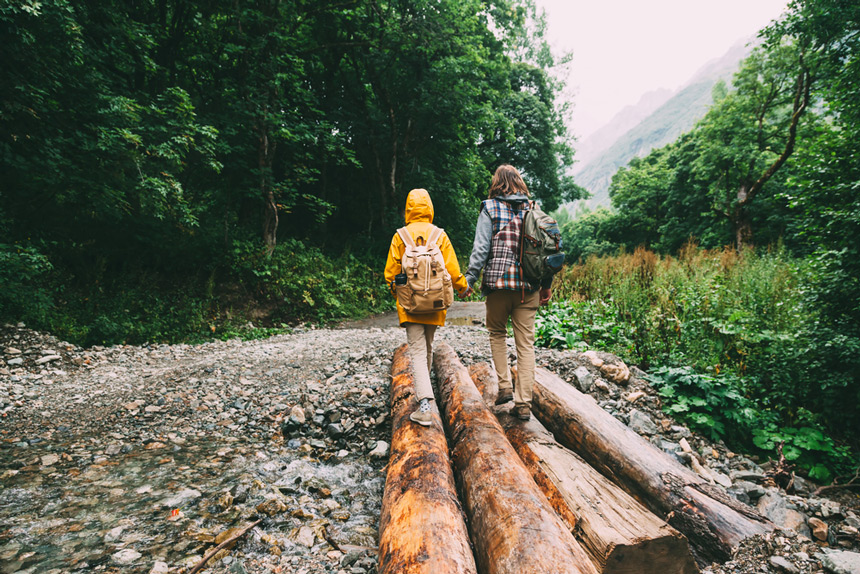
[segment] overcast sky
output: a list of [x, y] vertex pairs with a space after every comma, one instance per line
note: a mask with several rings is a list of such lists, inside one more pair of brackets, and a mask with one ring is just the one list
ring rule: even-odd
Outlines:
[[538, 7], [546, 9], [550, 42], [555, 48], [574, 51], [568, 81], [568, 89], [572, 95], [574, 108], [570, 125], [575, 135], [582, 139], [606, 123], [626, 105], [635, 104], [644, 93], [660, 88], [678, 89], [705, 63], [721, 56], [737, 42], [753, 34], [781, 13], [788, 1], [781, 0], [536, 0]]

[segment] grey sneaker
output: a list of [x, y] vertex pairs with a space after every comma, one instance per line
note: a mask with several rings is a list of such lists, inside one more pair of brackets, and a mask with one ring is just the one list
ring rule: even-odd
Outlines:
[[513, 390], [509, 388], [510, 389], [500, 389], [498, 396], [495, 402], [496, 405], [500, 405], [513, 400]]
[[418, 408], [408, 417], [414, 422], [423, 426], [431, 426], [432, 422], [432, 413], [429, 399], [422, 399], [419, 403]]
[[515, 405], [512, 410], [512, 414], [521, 420], [527, 421], [530, 420], [531, 415], [530, 406], [526, 404]]

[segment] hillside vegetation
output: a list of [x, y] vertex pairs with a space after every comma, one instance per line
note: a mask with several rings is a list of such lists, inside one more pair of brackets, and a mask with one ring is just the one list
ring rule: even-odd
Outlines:
[[583, 202], [590, 207], [610, 206], [609, 190], [612, 177], [619, 168], [624, 167], [633, 159], [647, 155], [652, 149], [664, 146], [692, 128], [698, 120], [703, 117], [714, 100], [714, 93], [718, 96], [725, 92], [727, 83], [738, 68], [739, 62], [749, 53], [750, 47], [740, 45], [732, 48], [721, 58], [705, 66], [688, 83], [640, 121], [614, 139], [606, 149], [574, 170], [576, 183], [589, 191], [590, 197]]
[[760, 33], [763, 43], [744, 62], [730, 89], [720, 94], [705, 116], [677, 140], [634, 161], [614, 174], [609, 193], [613, 208], [588, 211], [574, 220], [559, 212], [568, 251], [579, 264], [569, 270], [560, 286], [569, 301], [552, 308], [543, 319], [544, 343], [573, 346], [584, 344], [605, 347], [650, 370], [670, 410], [719, 437], [776, 455], [777, 448], [821, 481], [857, 466], [857, 460], [835, 446], [839, 440], [856, 443], [860, 426], [860, 192], [860, 7], [827, 0], [793, 2], [787, 14]]

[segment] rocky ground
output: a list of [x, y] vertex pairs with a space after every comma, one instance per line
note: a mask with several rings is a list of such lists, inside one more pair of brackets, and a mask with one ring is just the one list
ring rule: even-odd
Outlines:
[[[188, 572], [208, 552], [255, 520], [263, 521], [216, 554], [207, 572], [375, 573], [377, 530], [390, 434], [388, 415], [388, 373], [393, 352], [406, 338], [390, 316], [337, 329], [303, 329], [261, 341], [82, 349], [19, 326], [0, 327], [0, 526], [0, 573], [121, 572]], [[774, 486], [766, 465], [735, 454], [692, 433], [661, 413], [659, 401], [637, 370], [621, 385], [613, 356], [540, 350], [537, 361], [593, 396], [609, 412], [740, 499], [757, 507], [785, 530], [768, 537], [750, 540], [730, 563], [706, 567], [712, 574], [766, 572], [858, 572], [857, 559], [860, 499], [845, 491], [830, 491], [832, 498], [810, 495], [816, 486], [800, 479], [790, 494]], [[479, 306], [464, 304], [452, 312], [452, 325], [440, 330], [437, 337], [450, 343], [465, 363], [490, 360], [486, 331], [472, 319], [480, 314]]]

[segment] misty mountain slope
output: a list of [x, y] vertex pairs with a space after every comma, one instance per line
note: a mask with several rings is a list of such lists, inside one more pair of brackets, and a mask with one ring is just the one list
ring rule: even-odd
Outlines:
[[[573, 170], [576, 183], [588, 189], [593, 196], [585, 202], [591, 207], [610, 205], [608, 193], [612, 177], [619, 168], [627, 165], [632, 158], [645, 156], [653, 149], [670, 143], [689, 130], [703, 117], [712, 103], [712, 89], [721, 80], [729, 83], [740, 62], [752, 48], [744, 43], [735, 46], [722, 57], [707, 63], [694, 75], [690, 82], [637, 124], [621, 135], [601, 153], [596, 154], [591, 160], [587, 142], [594, 136], [583, 142], [586, 153], [581, 168]], [[607, 127], [617, 120], [613, 119]], [[601, 128], [596, 135], [605, 129]]]

